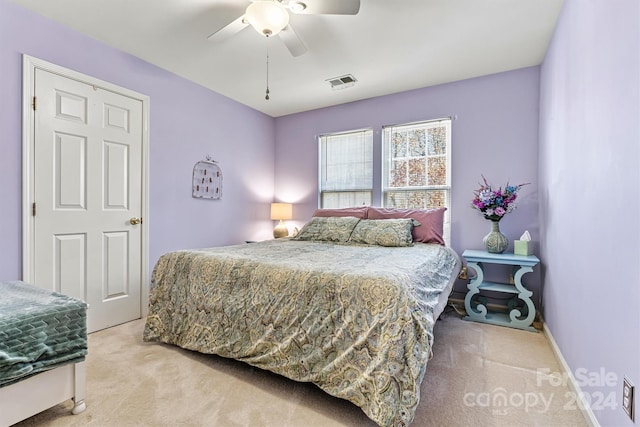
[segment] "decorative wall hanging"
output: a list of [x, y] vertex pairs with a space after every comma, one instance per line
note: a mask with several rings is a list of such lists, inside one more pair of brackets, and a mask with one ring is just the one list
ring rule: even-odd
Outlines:
[[200, 161], [195, 164], [193, 169], [192, 188], [192, 195], [194, 198], [217, 199], [222, 199], [222, 189], [223, 177], [222, 172], [216, 161], [212, 160], [210, 156], [207, 156], [205, 160]]

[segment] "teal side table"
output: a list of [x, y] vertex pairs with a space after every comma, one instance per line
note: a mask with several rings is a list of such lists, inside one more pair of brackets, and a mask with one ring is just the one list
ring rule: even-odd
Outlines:
[[[467, 285], [468, 289], [465, 299], [466, 320], [481, 322], [521, 329], [534, 332], [538, 332], [532, 325], [535, 315], [535, 307], [530, 298], [533, 294], [522, 283], [522, 276], [526, 273], [533, 271], [533, 267], [539, 263], [539, 259], [534, 255], [524, 256], [511, 253], [495, 254], [479, 250], [465, 250], [462, 255], [468, 266], [476, 272], [476, 277]], [[513, 284], [484, 281], [483, 264], [490, 264], [511, 265], [514, 269]], [[494, 291], [515, 295], [508, 303], [508, 313], [494, 312], [487, 309], [485, 299], [479, 295], [482, 290]]]

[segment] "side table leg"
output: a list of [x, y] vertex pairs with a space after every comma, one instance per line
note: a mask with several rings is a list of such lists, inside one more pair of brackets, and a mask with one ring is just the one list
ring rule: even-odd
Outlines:
[[533, 330], [532, 325], [535, 315], [535, 308], [533, 303], [530, 298], [533, 294], [532, 292], [526, 289], [522, 283], [522, 276], [525, 274], [533, 271], [532, 267], [522, 266], [516, 271], [514, 277], [514, 285], [519, 292], [517, 297], [526, 304], [527, 310], [527, 315], [524, 319], [520, 319], [523, 315], [519, 309], [513, 309], [509, 314], [511, 322], [514, 326], [524, 329]]
[[465, 308], [467, 315], [465, 319], [468, 320], [486, 320], [487, 310], [486, 306], [479, 302], [474, 309], [471, 304], [472, 299], [475, 295], [480, 293], [479, 287], [482, 283], [484, 279], [484, 275], [481, 263], [467, 262], [467, 267], [473, 268], [476, 273], [476, 277], [467, 284], [468, 291], [465, 297]]

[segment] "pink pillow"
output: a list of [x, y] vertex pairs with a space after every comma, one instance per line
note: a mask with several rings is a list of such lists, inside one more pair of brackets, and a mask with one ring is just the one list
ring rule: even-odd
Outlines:
[[364, 206], [362, 207], [341, 208], [337, 209], [318, 209], [314, 212], [313, 217], [355, 217], [361, 219], [366, 219], [369, 206]]
[[434, 243], [444, 245], [443, 232], [444, 214], [447, 208], [427, 209], [403, 209], [387, 208], [369, 207], [368, 214], [368, 219], [383, 219], [412, 218], [418, 221], [422, 225], [412, 228], [413, 242]]

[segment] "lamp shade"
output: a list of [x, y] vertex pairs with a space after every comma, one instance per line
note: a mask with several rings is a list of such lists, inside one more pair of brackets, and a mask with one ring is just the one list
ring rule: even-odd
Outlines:
[[292, 220], [292, 204], [288, 203], [271, 203], [271, 220]]
[[250, 25], [259, 33], [267, 37], [269, 37], [277, 34], [287, 26], [289, 21], [289, 14], [285, 8], [278, 3], [273, 1], [255, 1], [246, 8], [245, 16]]

